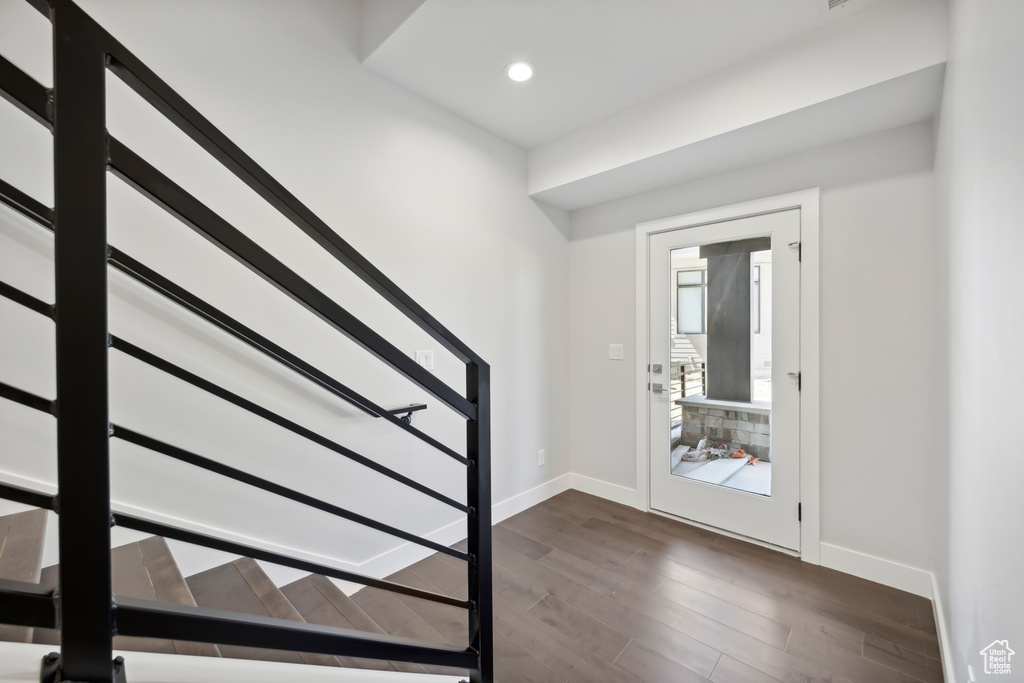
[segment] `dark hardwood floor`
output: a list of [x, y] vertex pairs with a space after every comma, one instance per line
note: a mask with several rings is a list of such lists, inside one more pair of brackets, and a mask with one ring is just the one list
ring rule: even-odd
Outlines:
[[[494, 527], [496, 678], [502, 683], [565, 681], [576, 683], [772, 682], [937, 683], [942, 681], [937, 638], [929, 600], [803, 562], [798, 559], [570, 490]], [[466, 623], [457, 610], [389, 594], [392, 606], [385, 609], [396, 622], [383, 629], [441, 642], [465, 644]], [[395, 580], [457, 596], [465, 592], [465, 564], [445, 555], [434, 555], [393, 576]], [[382, 596], [366, 588], [352, 597], [380, 622]]]

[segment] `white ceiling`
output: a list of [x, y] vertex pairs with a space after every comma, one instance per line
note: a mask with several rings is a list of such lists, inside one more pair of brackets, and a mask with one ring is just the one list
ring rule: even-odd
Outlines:
[[[823, 0], [425, 0], [363, 0], [369, 3], [404, 3], [412, 13], [364, 59], [366, 68], [528, 150], [594, 123], [834, 21], [842, 21], [872, 0], [853, 0], [831, 12], [822, 9]], [[516, 84], [503, 77], [504, 66], [515, 60], [525, 60], [535, 65], [537, 75], [528, 83]]]

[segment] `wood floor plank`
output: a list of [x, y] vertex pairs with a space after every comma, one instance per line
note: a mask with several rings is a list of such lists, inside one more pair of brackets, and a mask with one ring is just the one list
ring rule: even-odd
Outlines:
[[620, 624], [635, 620], [637, 612], [642, 612], [644, 619], [658, 622], [662, 627], [645, 621], [645, 634], [637, 639], [644, 645], [693, 669], [688, 662], [678, 660], [680, 645], [655, 645], [659, 639], [678, 639], [680, 634], [716, 656], [704, 671], [697, 667], [698, 673], [709, 676], [719, 653], [728, 654], [752, 667], [781, 680], [797, 680], [811, 682], [832, 682], [832, 676], [829, 671], [793, 656], [688, 608], [643, 592], [617, 595], [614, 599], [592, 592], [581, 591], [568, 599], [581, 610], [605, 622], [624, 628]]
[[778, 683], [777, 679], [771, 677], [727, 655], [723, 654], [716, 667], [710, 679], [712, 683]]
[[733, 562], [742, 562], [748, 574], [756, 567], [755, 579], [765, 574], [798, 585], [804, 592], [818, 596], [917, 629], [921, 628], [918, 607], [923, 599], [914, 595], [827, 568], [801, 562], [799, 558], [791, 557], [733, 539], [722, 537], [713, 548]]
[[501, 683], [566, 683], [566, 679], [541, 663], [529, 653], [515, 643], [499, 634], [494, 636], [495, 658], [495, 670], [501, 673], [496, 676]]
[[577, 643], [560, 630], [552, 627], [498, 596], [495, 600], [495, 630], [524, 649], [546, 666], [571, 683], [636, 683], [636, 679], [609, 664], [600, 662], [580, 651]]
[[804, 591], [798, 583], [765, 575], [755, 576], [747, 574], [734, 578], [734, 583], [753, 591], [762, 593], [783, 602], [800, 606], [860, 630], [866, 634], [878, 637], [924, 655], [939, 659], [937, 637], [912, 627], [831, 600], [815, 591]]
[[530, 608], [545, 596], [548, 592], [530, 583], [519, 580], [515, 575], [496, 563], [492, 568], [493, 595], [509, 601], [524, 611]]
[[547, 582], [553, 586], [553, 595], [603, 624], [612, 626], [618, 631], [648, 648], [704, 676], [709, 675], [721, 652], [690, 636], [660, 623], [652, 616], [665, 607], [668, 601], [651, 593], [625, 584], [612, 596], [602, 594], [586, 586], [569, 580]]
[[573, 606], [549, 594], [526, 612], [555, 629], [556, 627], [572, 639], [579, 643], [585, 651], [602, 661], [612, 663], [630, 641], [629, 637], [578, 610]]
[[[589, 587], [601, 593], [612, 596], [623, 589], [626, 579], [568, 555], [560, 550], [555, 549], [540, 559], [539, 564], [549, 568], [576, 582]], [[653, 581], [642, 586], [633, 585], [654, 592], [667, 578], [655, 576]]]
[[568, 490], [555, 498], [568, 500], [587, 509], [591, 516], [604, 519], [617, 524], [622, 524], [626, 528], [634, 527], [644, 529], [649, 533], [663, 533], [674, 539], [685, 539], [694, 544], [711, 545], [721, 536], [715, 532], [679, 522], [657, 514], [641, 511], [574, 490]]
[[543, 544], [560, 550], [607, 570], [615, 572], [624, 569], [626, 563], [641, 547], [638, 543], [611, 538], [605, 535], [531, 509], [502, 522], [502, 525]]
[[657, 590], [656, 594], [706, 616], [779, 649], [784, 649], [792, 628], [782, 623], [775, 621], [698, 590], [672, 580], [668, 580]]
[[671, 660], [651, 651], [632, 640], [613, 664], [617, 667], [622, 669], [645, 683], [664, 683], [668, 681], [675, 683], [706, 683], [708, 679], [695, 673]]
[[786, 648], [786, 652], [805, 660], [814, 663], [856, 683], [919, 683], [919, 679], [898, 671], [805, 634], [797, 633], [792, 636]]
[[911, 676], [926, 683], [942, 683], [943, 676], [940, 662], [924, 655], [919, 654], [873, 636], [867, 636], [864, 643], [863, 656], [868, 659]]
[[516, 551], [533, 560], [539, 560], [546, 555], [551, 552], [552, 548], [520, 534], [505, 526], [499, 524], [493, 527], [492, 538], [493, 542], [500, 542]]
[[[860, 630], [812, 611], [777, 600], [722, 579], [679, 564], [664, 557], [656, 566], [666, 573], [668, 579], [696, 589], [799, 631], [807, 632], [858, 654], [862, 652], [865, 634]], [[638, 555], [633, 561], [644, 562], [644, 558]]]

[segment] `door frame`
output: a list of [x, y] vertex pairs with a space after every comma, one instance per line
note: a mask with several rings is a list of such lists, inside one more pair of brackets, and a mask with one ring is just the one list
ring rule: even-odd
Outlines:
[[819, 187], [791, 193], [639, 223], [635, 227], [636, 291], [636, 508], [650, 512], [650, 438], [647, 381], [649, 312], [649, 266], [648, 239], [651, 234], [671, 231], [798, 208], [801, 214], [800, 347], [801, 396], [800, 407], [800, 479], [799, 486], [802, 515], [800, 534], [800, 558], [814, 564], [820, 564], [820, 428], [819, 413], [820, 391], [820, 297]]

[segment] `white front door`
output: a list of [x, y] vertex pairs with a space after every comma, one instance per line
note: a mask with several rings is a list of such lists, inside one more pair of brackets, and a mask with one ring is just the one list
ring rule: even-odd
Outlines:
[[800, 211], [795, 209], [648, 235], [648, 346], [648, 378], [650, 466], [650, 506], [654, 509], [792, 550], [800, 550], [799, 500], [800, 420], [799, 367]]

